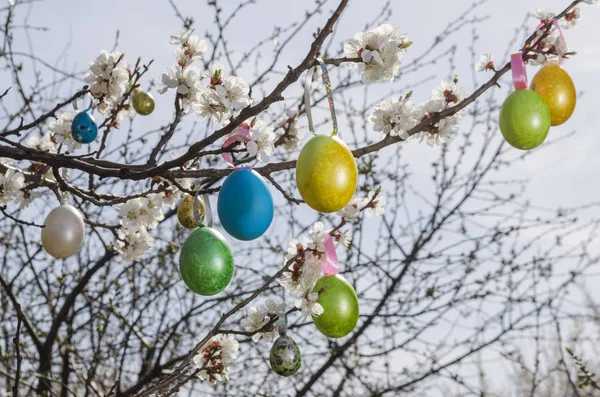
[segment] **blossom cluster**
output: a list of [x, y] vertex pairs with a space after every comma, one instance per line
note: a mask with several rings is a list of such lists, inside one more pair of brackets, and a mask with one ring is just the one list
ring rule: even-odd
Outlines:
[[89, 62], [89, 70], [84, 77], [85, 82], [90, 85], [90, 94], [99, 101], [97, 108], [100, 113], [106, 118], [118, 109], [117, 120], [121, 120], [130, 116], [130, 113], [127, 107], [121, 107], [121, 101], [128, 88], [130, 80], [130, 74], [127, 63], [124, 59], [124, 54], [118, 51], [110, 52], [102, 50], [95, 60]]
[[39, 193], [31, 191], [25, 188], [25, 178], [23, 174], [12, 167], [12, 163], [3, 159], [1, 165], [7, 170], [2, 174], [0, 172], [0, 207], [4, 207], [11, 202], [15, 202], [21, 208], [25, 208], [36, 198], [40, 197]]
[[284, 314], [286, 308], [285, 304], [272, 299], [268, 299], [262, 304], [257, 306], [253, 306], [248, 309], [246, 315], [241, 321], [241, 325], [244, 331], [253, 333], [252, 338], [253, 342], [258, 342], [262, 337], [265, 341], [269, 342], [273, 341], [278, 335], [279, 331], [279, 323], [273, 319], [275, 319]]
[[[161, 192], [149, 194], [145, 197], [140, 197], [129, 200], [120, 206], [119, 210], [119, 214], [121, 218], [120, 223], [123, 229], [119, 231], [119, 237], [115, 245], [115, 249], [129, 261], [140, 258], [146, 251], [152, 247], [154, 240], [150, 231], [158, 227], [159, 223], [165, 218], [162, 209], [164, 207], [174, 208], [181, 197], [181, 193], [174, 185], [169, 185], [164, 187]], [[190, 184], [185, 180], [179, 182], [184, 186]]]
[[233, 335], [228, 335], [218, 334], [209, 339], [201, 348], [198, 353], [192, 359], [195, 367], [199, 370], [198, 375], [200, 379], [205, 380], [214, 385], [217, 381], [225, 381], [229, 379], [229, 372], [232, 365], [239, 353], [239, 344]]
[[367, 31], [357, 33], [354, 37], [346, 42], [344, 46], [344, 51], [346, 56], [352, 58], [361, 58], [363, 62], [350, 63], [349, 68], [358, 70], [364, 83], [376, 82], [386, 80], [393, 80], [398, 74], [400, 66], [402, 61], [403, 51], [409, 47], [411, 43], [407, 41], [407, 37], [400, 34], [394, 26], [387, 24], [383, 24], [375, 28]]
[[[388, 135], [401, 137], [403, 139], [409, 139], [408, 131], [433, 115], [461, 102], [464, 97], [455, 77], [453, 80], [442, 80], [439, 86], [432, 90], [432, 98], [421, 104], [414, 104], [410, 99], [410, 95], [396, 99], [388, 99], [376, 104], [370, 118], [374, 130], [382, 133], [384, 137]], [[461, 113], [459, 112], [451, 116], [446, 117], [437, 122], [426, 130], [412, 135], [416, 139], [424, 140], [431, 146], [442, 144], [454, 133], [461, 119]]]
[[[209, 71], [203, 73], [198, 67], [192, 65], [194, 61], [203, 57], [207, 49], [205, 41], [194, 35], [192, 30], [187, 30], [171, 37], [170, 43], [176, 46], [175, 53], [177, 65], [169, 67], [161, 76], [162, 86], [158, 93], [164, 93], [171, 89], [175, 90], [181, 101], [182, 109], [186, 112], [194, 111], [201, 117], [209, 118], [213, 123], [222, 123], [227, 121], [238, 111], [250, 105], [252, 101], [249, 95], [249, 85], [239, 77], [231, 75], [227, 76], [223, 73], [223, 68], [219, 65], [213, 65]], [[206, 86], [202, 84], [202, 78], [207, 78], [209, 82]]]

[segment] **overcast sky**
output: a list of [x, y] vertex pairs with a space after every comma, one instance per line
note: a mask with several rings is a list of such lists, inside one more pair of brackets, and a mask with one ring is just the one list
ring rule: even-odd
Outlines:
[[[27, 21], [30, 25], [49, 27], [49, 32], [34, 31], [30, 33], [30, 45], [22, 35], [16, 37], [17, 46], [31, 45], [36, 56], [52, 63], [59, 58], [59, 66], [74, 71], [82, 71], [101, 49], [111, 49], [115, 41], [115, 31], [120, 30], [118, 50], [125, 52], [131, 63], [139, 54], [144, 60], [155, 59], [149, 76], [157, 79], [166, 67], [174, 63], [169, 36], [181, 30], [181, 24], [167, 0], [105, 0], [99, 1], [65, 0], [46, 0], [33, 5]], [[577, 52], [577, 56], [565, 62], [564, 67], [570, 74], [581, 94], [573, 117], [565, 125], [551, 129], [551, 136], [555, 137], [577, 131], [573, 137], [549, 148], [537, 152], [511, 169], [518, 177], [530, 179], [527, 196], [539, 207], [567, 207], [600, 200], [600, 188], [597, 176], [600, 165], [600, 112], [597, 107], [600, 102], [600, 47], [598, 43], [600, 7], [582, 6], [583, 18], [579, 27], [566, 31], [566, 38], [570, 49]], [[492, 52], [498, 65], [504, 64], [508, 42], [527, 14], [542, 6], [559, 13], [570, 0], [489, 0], [475, 11], [475, 15], [490, 17], [478, 26], [479, 39], [476, 49], [477, 53]], [[473, 1], [461, 0], [392, 0], [394, 13], [391, 20], [415, 43], [404, 60], [409, 63], [412, 55], [424, 50], [451, 19], [455, 18], [471, 5]], [[242, 52], [257, 41], [272, 33], [274, 24], [286, 26], [286, 21], [298, 20], [312, 2], [295, 0], [258, 0], [258, 4], [245, 11], [244, 19], [233, 26], [228, 37], [233, 52]], [[352, 36], [377, 14], [385, 0], [351, 0], [335, 34], [340, 42]], [[473, 89], [471, 60], [466, 49], [471, 40], [471, 28], [459, 31], [453, 40], [461, 46], [456, 61], [456, 70], [468, 95]], [[328, 15], [322, 14], [291, 43], [281, 64], [295, 65], [306, 55], [312, 34], [317, 26], [322, 26]], [[213, 25], [213, 13], [202, 0], [174, 0], [183, 13], [194, 17], [196, 30], [201, 34]], [[141, 127], [150, 129], [167, 123], [172, 116], [171, 95], [160, 96], [155, 93], [158, 108], [152, 119], [141, 120]], [[438, 150], [415, 144], [403, 154], [414, 157], [415, 163], [428, 164], [439, 155]], [[436, 81], [415, 94], [416, 101], [427, 99]], [[27, 7], [19, 7], [18, 21], [25, 17]], [[220, 0], [223, 5], [238, 4], [233, 0]], [[336, 2], [329, 0], [326, 10], [332, 9]], [[410, 77], [417, 79], [426, 77], [428, 72]], [[378, 89], [383, 93], [390, 88], [382, 85]], [[532, 19], [529, 23], [532, 30], [537, 22]], [[529, 68], [529, 76], [533, 77], [534, 69]], [[252, 75], [240, 75], [250, 81]], [[481, 84], [486, 75], [478, 77]], [[510, 84], [505, 77], [503, 84]]]

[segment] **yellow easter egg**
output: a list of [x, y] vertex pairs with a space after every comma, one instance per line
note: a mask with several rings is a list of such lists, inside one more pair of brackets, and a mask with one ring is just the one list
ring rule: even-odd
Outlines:
[[177, 210], [177, 214], [178, 218], [180, 224], [186, 228], [191, 229], [198, 227], [200, 223], [204, 221], [205, 213], [204, 204], [201, 199], [198, 202], [198, 221], [194, 216], [194, 197], [190, 195], [185, 195], [178, 206]]
[[346, 206], [353, 196], [357, 185], [358, 174], [354, 156], [345, 143], [335, 136], [325, 135], [316, 135], [304, 146], [298, 158], [296, 168], [296, 182], [301, 196], [310, 207], [320, 212], [329, 213], [337, 211]]
[[577, 99], [576, 90], [572, 80], [568, 73], [557, 64], [548, 64], [538, 71], [531, 82], [531, 89], [537, 92], [543, 99], [546, 103], [550, 111], [552, 126], [557, 126], [562, 124], [570, 118], [575, 108]]

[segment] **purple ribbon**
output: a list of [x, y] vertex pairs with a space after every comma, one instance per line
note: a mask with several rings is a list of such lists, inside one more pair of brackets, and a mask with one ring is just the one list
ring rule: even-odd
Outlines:
[[[552, 22], [553, 26], [556, 28], [559, 33], [559, 38], [560, 42], [561, 50], [567, 48], [566, 40], [564, 36], [563, 32], [557, 19], [553, 17]], [[545, 26], [547, 22], [542, 22], [536, 27], [536, 31]], [[559, 63], [562, 63], [563, 59], [564, 52], [558, 54], [559, 58]], [[536, 44], [537, 43], [537, 39], [532, 42], [532, 44]]]
[[527, 80], [527, 76], [522, 52], [518, 52], [511, 55], [511, 68], [512, 72], [513, 84], [516, 90], [524, 89], [528, 87]]

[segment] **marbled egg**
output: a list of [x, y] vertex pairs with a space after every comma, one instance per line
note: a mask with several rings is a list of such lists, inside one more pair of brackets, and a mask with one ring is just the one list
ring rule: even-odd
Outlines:
[[510, 94], [503, 104], [500, 111], [499, 122], [501, 132], [506, 141], [511, 145], [516, 148], [524, 150], [530, 150], [540, 145], [545, 139], [550, 129], [551, 123], [550, 111], [541, 96], [534, 91], [529, 89], [520, 89]]
[[73, 139], [80, 143], [87, 144], [93, 142], [96, 138], [98, 134], [98, 128], [96, 123], [93, 117], [86, 110], [77, 114], [74, 118], [71, 125], [71, 132]]
[[294, 375], [297, 372], [301, 365], [301, 353], [295, 341], [291, 337], [283, 335], [279, 337], [273, 344], [270, 354], [270, 361], [271, 367], [275, 373], [285, 377]]
[[197, 218], [194, 215], [195, 197], [186, 194], [179, 204], [177, 210], [177, 214], [179, 223], [186, 228], [193, 229], [199, 226], [204, 220], [205, 215], [205, 211], [204, 204], [202, 200], [198, 200]]
[[540, 69], [534, 77], [531, 83], [530, 88], [539, 94], [545, 102], [550, 111], [551, 121], [551, 126], [557, 126], [567, 121], [572, 115], [576, 105], [577, 95], [575, 87], [571, 78], [568, 73], [557, 64], [548, 64]]
[[324, 312], [317, 316], [312, 316], [315, 325], [320, 332], [331, 338], [340, 338], [349, 334], [355, 327], [358, 321], [359, 315], [359, 305], [358, 298], [354, 289], [350, 283], [340, 275], [328, 275], [319, 279], [312, 291], [320, 293], [317, 302], [323, 307]]
[[232, 252], [225, 238], [217, 231], [209, 227], [201, 226], [190, 234], [182, 246], [179, 261], [180, 272], [183, 279], [188, 288], [199, 295], [208, 296], [214, 295], [225, 289], [231, 280], [234, 272], [234, 261]]
[[271, 224], [274, 216], [273, 199], [270, 191], [260, 174], [250, 169], [242, 168], [234, 171], [226, 178], [220, 190], [218, 197], [217, 209], [220, 222], [229, 235], [237, 239], [246, 241], [255, 239], [264, 234]]
[[155, 102], [153, 97], [151, 94], [141, 90], [136, 90], [132, 97], [132, 103], [135, 110], [138, 114], [143, 115], [148, 115], [152, 113], [155, 107]]
[[296, 182], [301, 196], [310, 207], [320, 212], [329, 213], [337, 211], [346, 206], [353, 196], [356, 188], [358, 175], [354, 156], [345, 143], [335, 136], [325, 135], [316, 135], [303, 147], [297, 161], [296, 170]]

